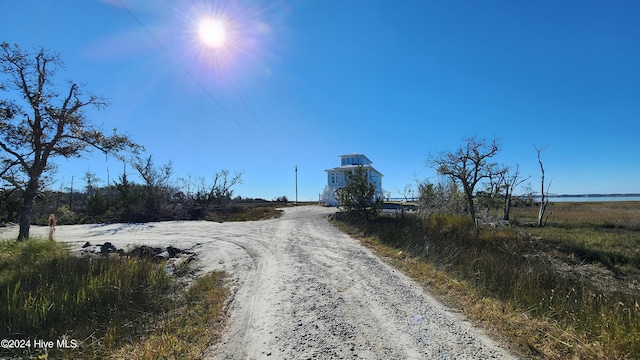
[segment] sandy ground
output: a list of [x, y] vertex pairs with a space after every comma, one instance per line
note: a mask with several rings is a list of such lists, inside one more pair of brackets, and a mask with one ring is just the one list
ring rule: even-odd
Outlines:
[[[326, 217], [336, 209], [311, 206], [286, 209], [285, 214], [279, 219], [243, 223], [183, 222], [178, 221], [140, 224], [77, 225], [58, 226], [55, 239], [69, 243], [73, 251], [78, 251], [85, 242], [99, 244], [109, 241], [117, 247], [126, 249], [136, 245], [171, 246], [195, 252], [201, 271], [225, 270], [231, 274], [231, 294], [229, 327], [223, 340], [207, 352], [207, 359], [441, 359], [512, 359], [511, 355], [455, 313], [450, 311], [435, 300], [413, 281], [375, 257], [357, 241], [342, 233], [326, 221]], [[17, 227], [0, 228], [0, 239], [17, 237]], [[49, 228], [33, 226], [30, 235], [46, 237]]]

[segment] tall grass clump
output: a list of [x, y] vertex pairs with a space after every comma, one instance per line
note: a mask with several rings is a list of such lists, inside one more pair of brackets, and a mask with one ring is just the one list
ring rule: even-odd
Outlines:
[[[145, 260], [121, 257], [99, 258], [80, 258], [72, 256], [64, 246], [56, 242], [43, 240], [0, 241], [0, 337], [14, 339], [41, 339], [55, 341], [64, 338], [76, 340], [79, 344], [72, 357], [83, 357], [87, 354], [98, 356], [110, 352], [116, 345], [116, 339], [132, 338], [147, 327], [151, 316], [166, 311], [168, 304], [166, 295], [171, 292], [171, 280], [163, 270], [162, 265]], [[17, 352], [0, 349], [0, 356], [8, 355], [15, 356]], [[25, 355], [32, 353], [36, 349], [27, 349]]]
[[197, 278], [192, 286], [188, 288], [184, 296], [177, 300], [176, 307], [160, 320], [142, 341], [128, 345], [120, 349], [114, 354], [116, 358], [149, 359], [165, 358], [176, 359], [193, 359], [202, 358], [206, 348], [219, 338], [222, 332], [224, 319], [224, 305], [229, 294], [229, 290], [223, 286], [224, 274], [219, 272], [214, 272], [202, 277]]
[[[401, 218], [381, 217], [365, 223], [338, 212], [336, 219], [357, 228], [365, 236], [373, 237], [384, 246], [393, 248], [398, 254], [402, 253], [409, 273], [414, 272], [410, 267], [424, 263], [457, 284], [469, 293], [467, 302], [462, 304], [469, 315], [494, 328], [503, 335], [510, 337], [520, 350], [536, 357], [555, 358], [579, 357], [586, 358], [640, 358], [640, 309], [638, 294], [631, 291], [613, 291], [594, 282], [591, 278], [565, 269], [530, 236], [516, 228], [482, 229], [478, 234], [471, 219], [452, 215], [433, 215], [429, 217], [407, 216]], [[489, 302], [490, 306], [476, 306]]]

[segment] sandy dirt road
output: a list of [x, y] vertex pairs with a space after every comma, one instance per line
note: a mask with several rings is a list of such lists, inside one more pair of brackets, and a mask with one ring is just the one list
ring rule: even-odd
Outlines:
[[[232, 293], [229, 324], [225, 337], [205, 355], [211, 359], [512, 359], [512, 355], [428, 295], [414, 282], [377, 258], [355, 240], [337, 230], [325, 218], [336, 209], [311, 206], [286, 209], [282, 218], [270, 220], [240, 223], [184, 222], [169, 222], [138, 224], [79, 225], [59, 226], [55, 238], [69, 243], [75, 252], [86, 242], [97, 244], [108, 241], [121, 248], [137, 245], [162, 246], [170, 245], [195, 252], [202, 271], [223, 270], [230, 272]], [[16, 237], [18, 228], [0, 229], [0, 238]], [[32, 236], [46, 236], [48, 229], [44, 227], [32, 227]]]

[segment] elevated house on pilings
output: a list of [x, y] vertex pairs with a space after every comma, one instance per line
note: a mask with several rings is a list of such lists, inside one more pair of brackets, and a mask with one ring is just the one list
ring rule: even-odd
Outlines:
[[358, 166], [362, 166], [366, 171], [369, 182], [375, 185], [376, 191], [374, 196], [381, 198], [383, 197], [382, 187], [381, 183], [383, 174], [376, 170], [372, 165], [372, 161], [363, 154], [347, 154], [339, 156], [340, 166], [325, 170], [327, 174], [327, 184], [322, 192], [319, 196], [319, 204], [326, 206], [337, 206], [336, 191], [346, 186], [347, 178], [352, 174]]

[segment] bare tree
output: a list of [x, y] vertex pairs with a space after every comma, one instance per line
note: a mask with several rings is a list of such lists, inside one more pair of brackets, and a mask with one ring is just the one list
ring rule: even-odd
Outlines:
[[391, 191], [389, 191], [384, 189], [382, 190], [383, 196], [382, 198], [386, 201], [390, 201], [391, 199], [391, 195], [392, 195]]
[[152, 156], [150, 155], [144, 159], [138, 156], [133, 159], [131, 163], [134, 168], [138, 173], [147, 186], [159, 188], [168, 186], [168, 182], [173, 172], [172, 161], [160, 166], [156, 166]]
[[415, 199], [415, 195], [414, 186], [411, 184], [406, 184], [403, 190], [396, 188], [397, 191], [402, 194], [403, 197], [405, 202], [413, 201]]
[[107, 137], [103, 131], [91, 125], [83, 113], [86, 108], [102, 109], [107, 105], [106, 100], [96, 95], [84, 94], [78, 84], [70, 82], [67, 90], [62, 90], [60, 96], [58, 86], [52, 82], [56, 71], [64, 66], [58, 54], [48, 52], [44, 49], [40, 49], [34, 53], [25, 52], [16, 45], [1, 43], [0, 48], [0, 65], [3, 77], [0, 81], [0, 90], [13, 90], [17, 91], [8, 99], [0, 99], [0, 174], [12, 174], [7, 180], [20, 189], [22, 196], [20, 219], [19, 239], [28, 239], [34, 199], [42, 185], [42, 176], [51, 170], [52, 166], [49, 159], [57, 157], [79, 157], [94, 148], [104, 152], [117, 152], [139, 147], [126, 136], [115, 133]]
[[160, 209], [161, 197], [166, 194], [169, 188], [169, 180], [173, 173], [172, 163], [170, 162], [160, 166], [156, 166], [151, 155], [142, 159], [139, 155], [132, 160], [132, 165], [139, 174], [145, 183], [145, 195], [147, 216], [157, 216]]
[[485, 217], [488, 221], [491, 209], [497, 208], [502, 199], [502, 195], [504, 188], [508, 171], [508, 167], [504, 166], [500, 166], [496, 164], [483, 183], [485, 185], [484, 190], [478, 190], [475, 194], [475, 203], [477, 207], [484, 206], [486, 211]]
[[210, 183], [208, 181], [206, 177], [198, 177], [196, 180], [194, 193], [190, 196], [196, 204], [207, 207], [208, 208], [213, 205], [220, 206], [225, 206], [232, 199], [233, 193], [233, 187], [242, 183], [243, 172], [236, 172], [232, 175], [228, 169], [222, 169], [215, 173]]
[[101, 182], [103, 180], [99, 178], [98, 178], [95, 173], [90, 172], [92, 171], [86, 170], [82, 179], [85, 181], [85, 185], [87, 196], [92, 196], [97, 187], [97, 184]]
[[475, 137], [471, 137], [466, 140], [466, 144], [455, 151], [443, 152], [438, 155], [430, 157], [429, 163], [436, 168], [437, 172], [460, 182], [462, 186], [469, 208], [469, 213], [477, 229], [479, 225], [476, 214], [476, 210], [474, 202], [475, 188], [481, 180], [488, 178], [495, 173], [497, 164], [488, 161], [499, 152], [499, 147], [496, 139], [489, 141]]
[[213, 181], [210, 187], [208, 195], [209, 203], [213, 202], [217, 205], [226, 205], [231, 200], [233, 193], [232, 188], [236, 185], [242, 183], [242, 172], [235, 172], [231, 177], [229, 169], [218, 170], [214, 175]]
[[519, 172], [519, 164], [516, 164], [515, 171], [512, 176], [506, 168], [504, 182], [504, 203], [503, 220], [510, 220], [510, 214], [512, 203], [512, 196], [514, 189], [529, 179], [531, 176], [521, 179]]
[[494, 170], [488, 176], [487, 181], [487, 185], [488, 193], [491, 199], [494, 200], [501, 194], [503, 188], [506, 181], [506, 177], [508, 172], [508, 166], [496, 166]]
[[537, 156], [539, 164], [541, 171], [541, 198], [537, 224], [538, 227], [542, 227], [546, 224], [546, 220], [544, 219], [544, 215], [549, 201], [548, 194], [549, 189], [551, 185], [551, 180], [549, 183], [545, 192], [545, 173], [542, 161], [541, 160], [541, 151], [547, 148], [547, 146], [539, 149], [534, 143], [534, 147], [537, 152]]

